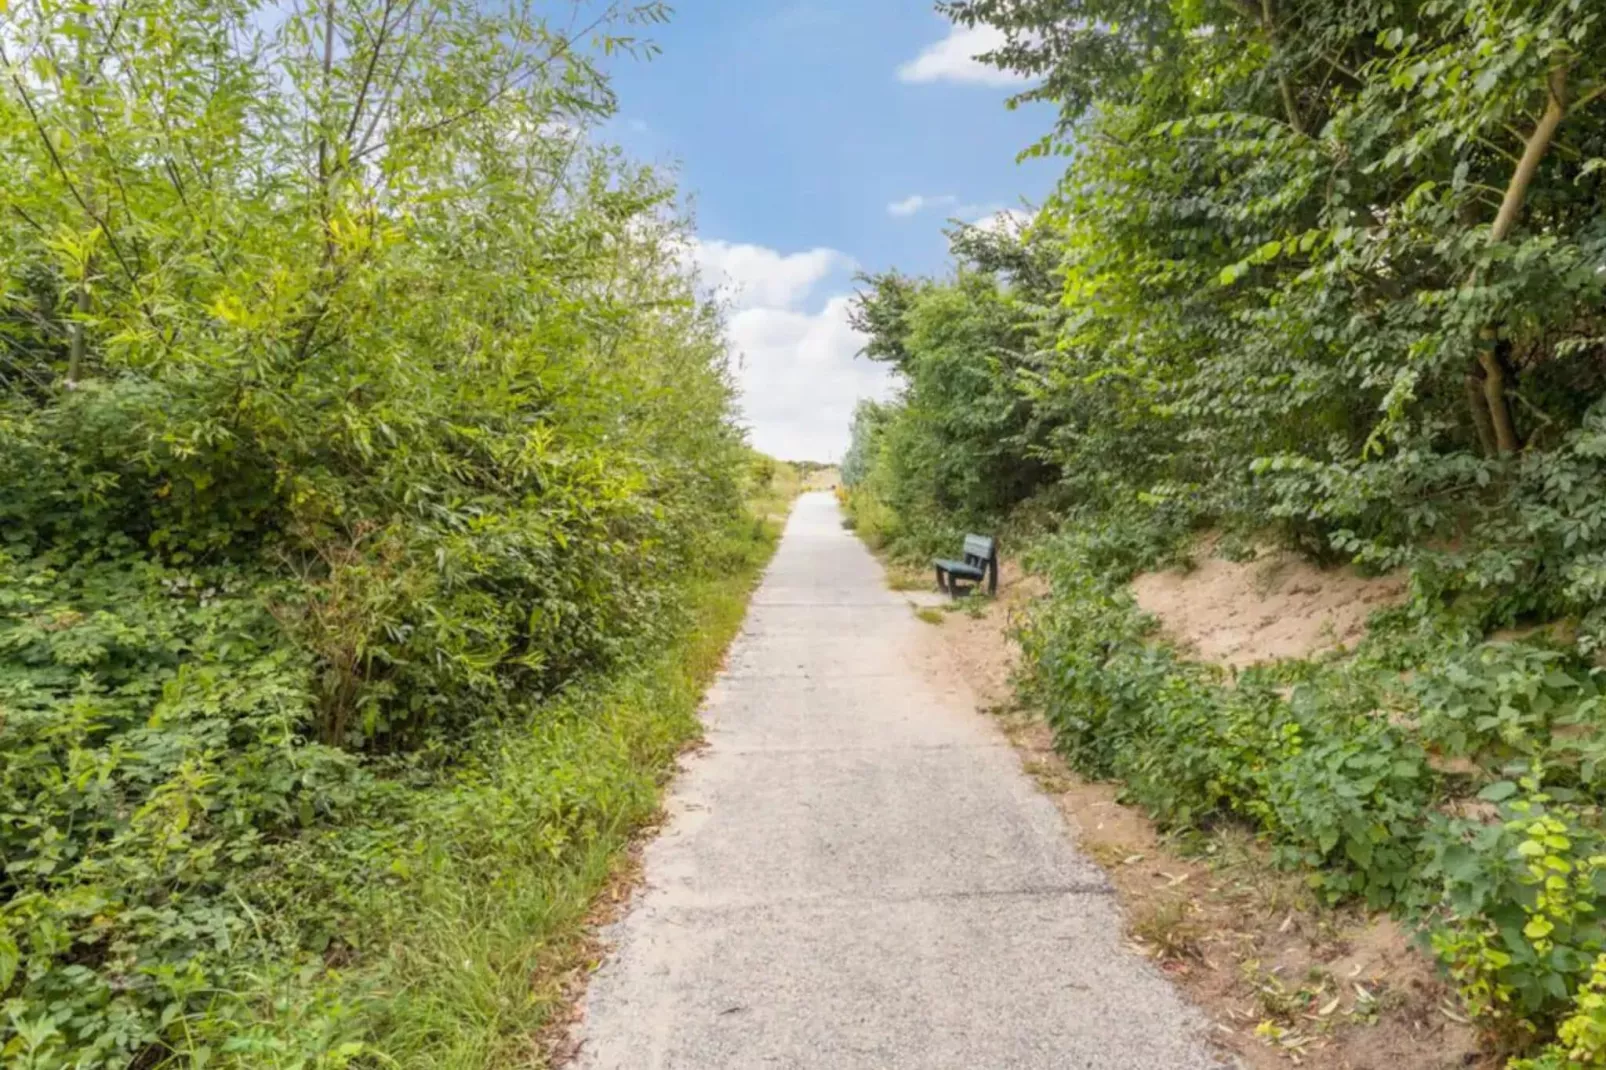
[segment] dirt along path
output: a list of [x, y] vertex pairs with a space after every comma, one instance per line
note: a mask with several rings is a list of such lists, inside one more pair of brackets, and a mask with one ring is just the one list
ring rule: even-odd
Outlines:
[[1201, 1039], [1204, 1023], [1151, 964], [1126, 946], [1107, 875], [1073, 846], [1059, 813], [1026, 774], [1008, 742], [950, 675], [923, 659], [921, 628], [904, 599], [886, 589], [880, 565], [842, 526], [830, 494], [804, 494], [705, 709], [709, 745], [689, 760], [672, 794], [664, 832], [644, 851], [645, 886], [626, 915], [603, 935], [613, 949], [591, 982], [577, 1036], [577, 1065], [588, 1070], [803, 1068], [1077, 1068], [1081, 1070], [1190, 1070], [1218, 1065]]

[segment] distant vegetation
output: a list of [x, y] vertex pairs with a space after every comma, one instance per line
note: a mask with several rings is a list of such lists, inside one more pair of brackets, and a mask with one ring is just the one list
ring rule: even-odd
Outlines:
[[[950, 277], [869, 276], [856, 310], [872, 358], [893, 364], [906, 386], [898, 402], [860, 407], [843, 469], [853, 521], [870, 541], [912, 558], [952, 545], [963, 530], [1006, 530], [1006, 549], [1029, 537], [1053, 589], [1025, 629], [1030, 682], [1077, 769], [1126, 782], [1128, 794], [1173, 828], [1233, 820], [1256, 827], [1284, 864], [1305, 869], [1323, 895], [1394, 910], [1419, 924], [1490, 1042], [1541, 1067], [1606, 1066], [1606, 771], [1598, 660], [1606, 635], [1606, 15], [1593, 3], [1368, 3], [1106, 0], [971, 0], [940, 5], [960, 23], [996, 26], [1007, 41], [991, 59], [1032, 79], [1024, 98], [1054, 102], [1061, 121], [1029, 154], [1067, 158], [1065, 176], [1044, 208], [1016, 234], [959, 228]], [[1172, 651], [1134, 607], [1124, 582], [1137, 570], [1176, 559], [1203, 527], [1220, 530], [1228, 551], [1271, 539], [1327, 562], [1410, 573], [1410, 603], [1384, 615], [1350, 658], [1267, 666], [1233, 677]]]
[[531, 1046], [572, 932], [632, 828], [654, 810], [658, 779], [696, 728], [694, 708], [774, 535], [743, 503], [782, 513], [796, 474], [747, 450], [735, 425], [721, 324], [680, 268], [672, 188], [584, 136], [613, 100], [589, 55], [637, 48], [636, 27], [664, 18], [660, 3], [596, 8], [597, 24], [568, 36], [523, 9], [459, 0], [341, 0], [305, 5], [175, 0], [69, 5], [17, 1], [0, 7], [0, 845], [0, 1061], [9, 1067], [483, 1065]]

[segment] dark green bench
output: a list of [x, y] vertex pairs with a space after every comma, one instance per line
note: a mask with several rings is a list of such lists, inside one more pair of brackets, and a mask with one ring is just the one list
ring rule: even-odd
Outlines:
[[996, 594], [998, 569], [996, 543], [993, 538], [969, 533], [964, 540], [961, 560], [936, 559], [934, 563], [939, 589], [955, 596], [960, 594], [958, 583], [965, 580], [979, 585], [984, 576], [988, 581], [988, 594]]

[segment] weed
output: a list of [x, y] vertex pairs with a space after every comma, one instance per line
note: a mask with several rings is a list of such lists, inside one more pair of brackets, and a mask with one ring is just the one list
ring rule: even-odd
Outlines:
[[991, 599], [977, 591], [971, 591], [953, 603], [954, 609], [964, 613], [971, 619], [983, 619], [992, 603]]
[[1064, 792], [1073, 784], [1057, 761], [1030, 758], [1023, 762], [1023, 769], [1046, 793], [1055, 794]]
[[1132, 856], [1121, 844], [1102, 840], [1090, 840], [1079, 843], [1079, 847], [1103, 869], [1110, 870], [1139, 856]]
[[1135, 914], [1128, 928], [1132, 936], [1155, 950], [1161, 959], [1167, 960], [1200, 959], [1200, 941], [1203, 934], [1195, 918], [1193, 904], [1181, 896], [1143, 904]]

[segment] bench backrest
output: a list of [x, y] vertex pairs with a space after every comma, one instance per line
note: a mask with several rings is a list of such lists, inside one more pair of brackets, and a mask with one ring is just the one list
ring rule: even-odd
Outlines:
[[982, 566], [993, 560], [995, 553], [995, 542], [994, 538], [973, 534], [967, 534], [964, 539], [963, 554], [966, 563], [978, 566]]

